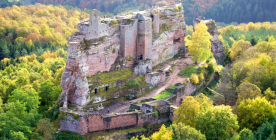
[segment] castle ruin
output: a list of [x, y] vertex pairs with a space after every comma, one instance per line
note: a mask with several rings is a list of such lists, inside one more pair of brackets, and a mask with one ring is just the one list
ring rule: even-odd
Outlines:
[[[126, 15], [121, 15], [117, 16], [113, 19], [109, 18], [100, 18], [98, 10], [93, 10], [89, 18], [80, 22], [77, 26], [79, 31], [74, 33], [68, 40], [69, 45], [68, 50], [66, 66], [62, 76], [61, 85], [63, 89], [62, 94], [65, 96], [63, 102], [66, 107], [67, 103], [82, 106], [92, 102], [93, 104], [100, 103], [107, 100], [118, 98], [130, 93], [142, 93], [147, 88], [141, 89], [135, 89], [123, 88], [128, 81], [135, 79], [139, 75], [143, 75], [147, 77], [148, 84], [153, 86], [158, 83], [164, 81], [165, 79], [163, 74], [155, 74], [154, 79], [151, 80], [152, 74], [148, 76], [152, 71], [152, 67], [157, 65], [175, 56], [178, 52], [178, 48], [184, 46], [185, 30], [186, 26], [184, 21], [183, 8], [181, 4], [173, 6], [156, 7], [143, 11], [135, 12], [131, 12]], [[99, 75], [104, 74], [109, 76], [107, 79]], [[107, 96], [102, 94], [110, 94]], [[109, 72], [110, 74], [105, 74]]]
[[[131, 99], [141, 96], [153, 87], [161, 83], [165, 82], [171, 68], [171, 66], [157, 69], [152, 68], [172, 58], [178, 54], [185, 57], [186, 50], [184, 41], [186, 26], [184, 21], [183, 8], [181, 3], [173, 6], [155, 7], [144, 11], [134, 12], [130, 12], [124, 15], [119, 15], [114, 18], [100, 18], [98, 10], [93, 10], [89, 18], [80, 22], [77, 26], [79, 30], [72, 35], [68, 40], [69, 45], [68, 50], [66, 66], [61, 79], [62, 93], [60, 121], [60, 129], [75, 132], [84, 135], [92, 132], [109, 130], [114, 129], [121, 129], [144, 125], [145, 124], [153, 125], [168, 121], [173, 121], [173, 114], [174, 108], [180, 105], [185, 96], [194, 93], [200, 87], [204, 85], [204, 81], [208, 84], [214, 78], [213, 74], [209, 80], [205, 79], [198, 85], [195, 85], [190, 82], [184, 81], [184, 85], [180, 83], [176, 84], [174, 89], [166, 88], [174, 94], [164, 99], [158, 100], [150, 98], [139, 102], [130, 104], [129, 112], [110, 114], [101, 114], [100, 111], [117, 103], [127, 98]], [[209, 29], [209, 33], [213, 36], [211, 49], [218, 63], [223, 62], [224, 56], [224, 52], [222, 44], [218, 39], [217, 34], [217, 28], [214, 21], [210, 20], [204, 20]], [[67, 104], [75, 105], [78, 108], [70, 109]], [[197, 19], [196, 18], [195, 24], [203, 20]], [[135, 107], [137, 110], [130, 109]], [[155, 112], [159, 112], [157, 116]]]

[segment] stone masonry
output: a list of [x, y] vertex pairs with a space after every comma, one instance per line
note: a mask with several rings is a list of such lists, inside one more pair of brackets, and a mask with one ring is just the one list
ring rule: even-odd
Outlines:
[[[184, 41], [186, 25], [185, 25], [182, 5], [179, 4], [174, 6], [156, 7], [143, 11], [135, 12], [131, 12], [127, 15], [119, 15], [112, 19], [110, 18], [100, 18], [98, 10], [93, 10], [89, 18], [80, 22], [77, 26], [79, 30], [72, 35], [68, 40], [68, 50], [66, 66], [61, 79], [61, 85], [63, 89], [62, 93], [63, 97], [62, 101], [65, 108], [68, 103], [83, 106], [90, 102], [92, 98], [90, 93], [94, 89], [90, 89], [91, 85], [88, 78], [101, 73], [128, 68], [133, 70], [136, 74], [145, 76], [152, 71], [152, 67], [172, 58], [178, 53], [179, 47], [185, 46]], [[159, 83], [155, 79], [164, 79], [162, 74], [160, 78], [155, 77], [154, 84]], [[153, 80], [147, 80], [151, 85]], [[96, 98], [98, 98], [96, 93], [92, 95]]]

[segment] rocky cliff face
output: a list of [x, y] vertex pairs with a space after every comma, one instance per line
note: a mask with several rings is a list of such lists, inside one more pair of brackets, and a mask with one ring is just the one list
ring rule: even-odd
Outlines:
[[[74, 33], [68, 40], [68, 50], [66, 66], [62, 76], [61, 81], [64, 107], [67, 107], [67, 103], [71, 104], [75, 104], [79, 106], [83, 106], [90, 102], [95, 103], [100, 103], [109, 99], [106, 97], [112, 97], [117, 98], [126, 94], [122, 92], [128, 90], [125, 84], [129, 81], [137, 77], [134, 73], [146, 75], [147, 73], [151, 72], [151, 67], [167, 60], [173, 57], [177, 54], [178, 48], [184, 46], [185, 26], [183, 11], [183, 7], [180, 5], [176, 5], [178, 6], [153, 8], [145, 11], [140, 11], [139, 18], [132, 13], [132, 15], [118, 16], [115, 24], [114, 19], [100, 18], [98, 11], [93, 10], [89, 19], [80, 22], [77, 27], [78, 27], [79, 31]], [[112, 71], [118, 71], [119, 74], [106, 74]], [[124, 73], [121, 70], [127, 68], [130, 72]], [[148, 62], [141, 66], [140, 62]], [[125, 76], [117, 76], [121, 74]], [[137, 93], [142, 89], [138, 89]], [[129, 69], [133, 69], [133, 72]]]
[[195, 19], [194, 22], [196, 24], [200, 22], [201, 21], [205, 22], [208, 28], [208, 32], [214, 37], [211, 39], [211, 43], [212, 47], [211, 50], [218, 64], [223, 65], [224, 63], [224, 56], [225, 58], [224, 48], [222, 43], [219, 39], [218, 36], [217, 32], [218, 34], [218, 29], [214, 20], [205, 20]]

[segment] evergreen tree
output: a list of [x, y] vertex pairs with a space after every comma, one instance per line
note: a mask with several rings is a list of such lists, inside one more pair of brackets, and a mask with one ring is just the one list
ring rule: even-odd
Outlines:
[[5, 58], [9, 58], [10, 56], [10, 52], [7, 46], [5, 44], [4, 47], [2, 49], [2, 57]]
[[25, 49], [24, 48], [21, 52], [21, 56], [24, 56], [28, 54], [27, 50]]

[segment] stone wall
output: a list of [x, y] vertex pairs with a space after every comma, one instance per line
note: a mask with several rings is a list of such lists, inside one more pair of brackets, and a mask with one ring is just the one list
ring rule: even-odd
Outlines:
[[84, 135], [88, 133], [99, 131], [104, 131], [112, 129], [121, 129], [133, 127], [138, 126], [143, 126], [145, 122], [149, 122], [150, 125], [157, 124], [158, 124], [169, 121], [169, 112], [163, 113], [161, 113], [157, 116], [154, 115], [154, 113], [150, 113], [144, 114], [140, 112], [134, 112], [118, 114], [103, 116], [98, 113], [82, 113], [72, 112], [68, 110], [62, 110], [61, 115], [64, 115], [63, 116], [60, 120], [60, 129], [63, 131], [71, 131], [79, 134]]
[[152, 68], [152, 64], [151, 60], [148, 59], [143, 61], [138, 61], [134, 68], [133, 69], [134, 72], [139, 75], [144, 75], [144, 77], [147, 73], [151, 72]]
[[136, 51], [137, 51], [136, 49], [137, 45], [136, 47], [137, 38], [138, 20], [136, 19], [132, 24], [128, 25], [121, 25], [120, 28], [121, 36], [120, 34], [121, 46], [121, 51], [123, 56], [127, 57], [131, 57], [136, 58], [137, 56]]
[[161, 83], [165, 82], [166, 78], [166, 74], [164, 73], [157, 72], [154, 72], [146, 74], [145, 79], [146, 83], [150, 84], [151, 86], [155, 86]]
[[165, 10], [160, 12], [159, 19], [159, 28], [164, 28], [163, 27], [163, 24], [165, 24], [171, 29], [167, 29], [165, 32], [161, 33], [155, 35], [159, 36], [153, 41], [151, 56], [151, 57], [153, 64], [153, 66], [157, 65], [169, 59], [174, 57], [178, 52], [178, 48], [180, 47], [184, 47], [185, 45], [184, 41], [185, 35], [186, 25], [184, 21], [184, 17], [182, 12], [173, 12], [169, 10]]
[[97, 38], [104, 36], [108, 36], [109, 34], [110, 28], [108, 24], [102, 23], [101, 22], [99, 15], [99, 11], [95, 10], [92, 10], [92, 13], [90, 14], [89, 21], [89, 27], [88, 31], [86, 35], [86, 39], [89, 40]]
[[154, 14], [153, 16], [152, 14], [153, 20], [153, 22], [154, 28], [153, 28], [155, 33], [159, 33], [159, 29], [160, 19], [158, 14]]

